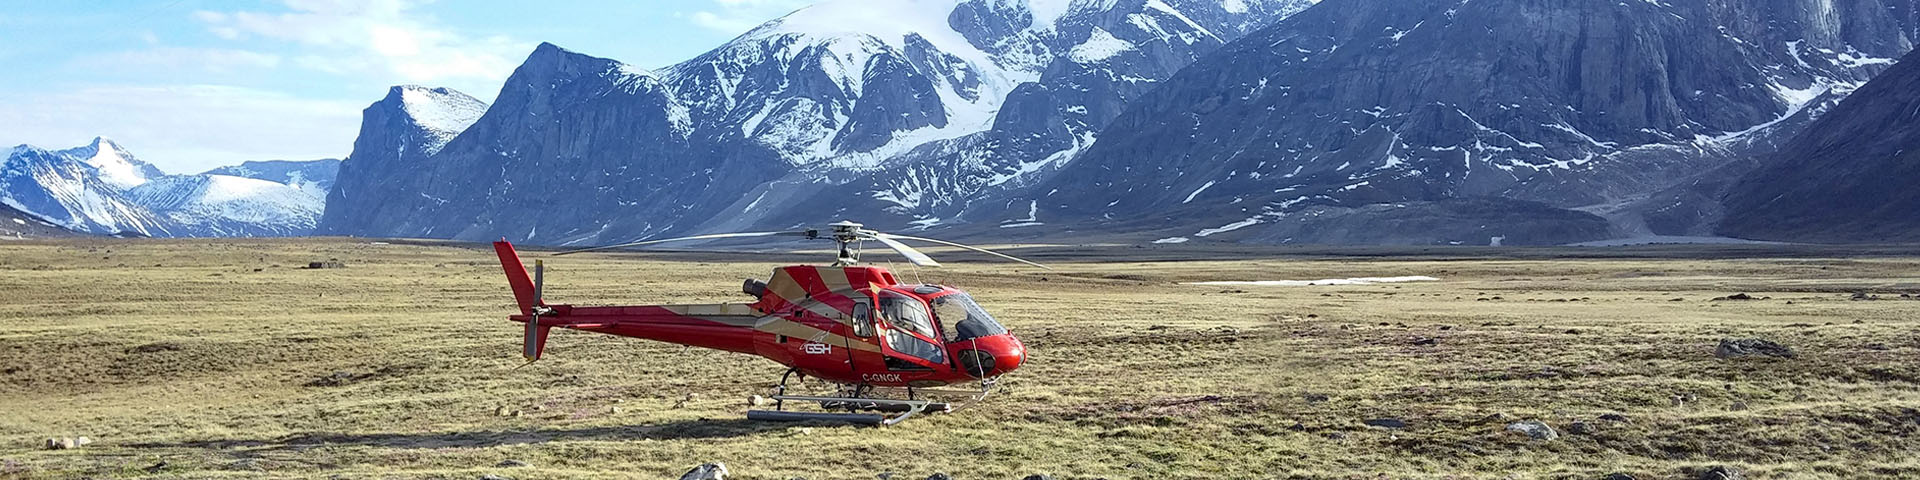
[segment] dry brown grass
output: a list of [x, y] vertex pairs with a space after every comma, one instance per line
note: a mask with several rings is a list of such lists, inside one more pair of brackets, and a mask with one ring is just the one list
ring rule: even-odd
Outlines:
[[[919, 277], [969, 289], [1031, 346], [1030, 365], [1005, 380], [995, 398], [969, 410], [883, 429], [751, 423], [741, 419], [745, 396], [765, 391], [782, 367], [753, 357], [573, 332], [557, 334], [547, 359], [517, 371], [518, 326], [504, 320], [512, 304], [490, 250], [455, 247], [326, 240], [103, 240], [0, 246], [0, 477], [478, 478], [672, 477], [700, 462], [725, 461], [741, 478], [921, 478], [939, 470], [963, 479], [1013, 479], [1039, 472], [1062, 478], [1591, 478], [1622, 471], [1644, 478], [1681, 478], [1709, 465], [1734, 465], [1762, 479], [1919, 477], [1920, 301], [1898, 299], [1900, 292], [1920, 292], [1920, 258], [1790, 259], [1532, 259], [1342, 258], [1127, 262], [1128, 248], [1076, 256], [1052, 273], [963, 261]], [[571, 256], [549, 263], [549, 299], [583, 304], [739, 301], [738, 279], [766, 276], [775, 261], [686, 254]], [[1328, 278], [1430, 274], [1441, 282], [1365, 286], [1231, 287], [1180, 285], [1188, 281]], [[1712, 347], [1722, 337], [1766, 337], [1796, 348], [1802, 357], [1785, 361], [1716, 359]], [[1548, 422], [1565, 436], [1554, 442], [1535, 442], [1484, 419], [1494, 414]], [[99, 442], [81, 450], [41, 451], [45, 437], [84, 435]], [[1394, 431], [1360, 423], [1379, 416], [1404, 419], [1410, 426]], [[345, 270], [292, 269], [332, 257], [348, 263]], [[1592, 436], [1568, 433], [1575, 419], [1597, 426]], [[1769, 300], [1709, 301], [1738, 291]], [[1879, 292], [1883, 301], [1852, 301], [1854, 291]], [[522, 418], [495, 416], [498, 406], [524, 410]], [[1597, 420], [1610, 412], [1630, 418], [1625, 423]], [[532, 467], [496, 468], [510, 458]], [[1698, 398], [1675, 407], [1674, 395]]]

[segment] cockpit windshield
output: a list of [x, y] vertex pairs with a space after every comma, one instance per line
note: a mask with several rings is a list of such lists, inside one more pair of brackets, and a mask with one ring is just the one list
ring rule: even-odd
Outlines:
[[946, 340], [950, 342], [1008, 333], [1006, 329], [996, 321], [966, 293], [961, 291], [935, 298], [931, 302], [935, 314], [945, 328]]

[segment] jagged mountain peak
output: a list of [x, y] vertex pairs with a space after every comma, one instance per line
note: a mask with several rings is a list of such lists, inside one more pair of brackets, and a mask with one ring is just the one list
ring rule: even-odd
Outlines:
[[68, 155], [81, 160], [99, 171], [101, 179], [120, 188], [130, 188], [164, 175], [157, 167], [140, 160], [117, 143], [103, 136], [96, 136], [88, 145], [59, 151], [55, 153]]

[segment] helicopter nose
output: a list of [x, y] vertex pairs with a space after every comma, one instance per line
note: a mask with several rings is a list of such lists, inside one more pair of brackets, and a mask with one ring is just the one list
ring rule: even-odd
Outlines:
[[1024, 362], [1025, 348], [1021, 342], [1009, 334], [1002, 334], [983, 337], [964, 341], [960, 355], [962, 368], [971, 375], [978, 377], [988, 377], [1000, 375], [1016, 369]]
[[1002, 373], [1009, 372], [1018, 368], [1023, 364], [1026, 350], [1022, 342], [1008, 333], [1005, 337], [1007, 341], [1006, 346], [1002, 354], [996, 356], [996, 366], [998, 371]]

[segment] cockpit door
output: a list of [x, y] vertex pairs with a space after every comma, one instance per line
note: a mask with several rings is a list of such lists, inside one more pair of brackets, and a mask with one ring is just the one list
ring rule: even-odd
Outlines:
[[937, 340], [938, 334], [932, 316], [925, 303], [918, 298], [889, 291], [882, 291], [879, 298], [878, 312], [886, 325], [878, 333], [882, 338], [882, 349], [888, 369], [895, 372], [945, 370], [949, 368], [948, 354], [942, 343]]

